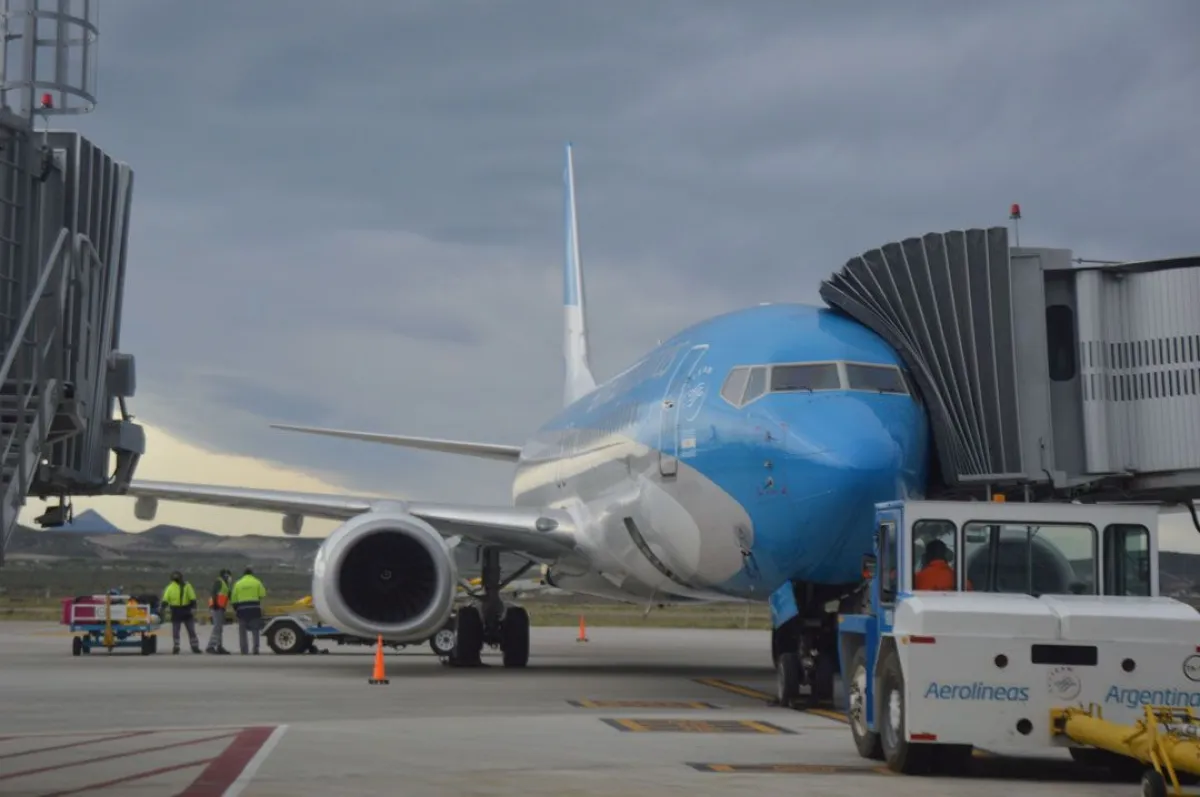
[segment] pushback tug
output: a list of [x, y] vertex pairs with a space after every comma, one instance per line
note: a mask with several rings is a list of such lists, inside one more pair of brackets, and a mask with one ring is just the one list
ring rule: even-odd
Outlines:
[[[1149, 505], [935, 501], [901, 501], [876, 504], [875, 551], [864, 559], [865, 584], [859, 610], [839, 616], [839, 646], [851, 731], [860, 756], [883, 761], [891, 770], [909, 775], [962, 768], [975, 748], [1024, 754], [1065, 747], [1079, 763], [1107, 765], [1116, 777], [1142, 776], [1147, 795], [1161, 794], [1200, 773], [1200, 736], [1186, 739], [1200, 705], [1200, 613], [1187, 604], [1159, 594], [1158, 507]], [[914, 578], [935, 551], [945, 551], [955, 578], [951, 590], [914, 591]], [[1167, 719], [1166, 734], [1156, 740], [1147, 718]]]

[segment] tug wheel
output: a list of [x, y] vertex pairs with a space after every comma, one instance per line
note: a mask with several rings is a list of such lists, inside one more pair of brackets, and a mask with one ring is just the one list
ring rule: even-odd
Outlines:
[[880, 667], [880, 687], [881, 705], [879, 726], [884, 759], [888, 769], [901, 774], [927, 774], [931, 768], [931, 758], [936, 749], [930, 744], [913, 744], [908, 741], [907, 734], [905, 695], [905, 681], [897, 655], [890, 650], [885, 656]]
[[1153, 769], [1148, 769], [1143, 774], [1141, 780], [1141, 793], [1142, 797], [1167, 797], [1167, 786], [1166, 781], [1163, 775]]
[[861, 646], [856, 649], [851, 661], [849, 682], [846, 686], [847, 712], [849, 722], [856, 747], [861, 757], [873, 760], [884, 760], [882, 745], [879, 733], [869, 731], [866, 722], [866, 703], [867, 685], [869, 676], [866, 665], [866, 648]]

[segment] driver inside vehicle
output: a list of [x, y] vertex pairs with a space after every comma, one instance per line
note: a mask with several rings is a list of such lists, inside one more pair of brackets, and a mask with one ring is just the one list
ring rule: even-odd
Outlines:
[[[934, 539], [926, 544], [922, 558], [922, 568], [914, 574], [913, 586], [914, 590], [933, 591], [954, 591], [956, 587], [955, 571], [952, 565], [953, 553], [941, 539]], [[968, 590], [972, 589], [969, 579], [965, 585]]]

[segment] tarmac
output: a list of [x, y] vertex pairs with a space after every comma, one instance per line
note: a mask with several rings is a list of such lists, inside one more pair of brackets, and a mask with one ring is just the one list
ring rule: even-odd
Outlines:
[[760, 631], [593, 628], [581, 644], [575, 628], [534, 628], [528, 669], [506, 670], [485, 651], [485, 668], [464, 670], [443, 667], [426, 645], [386, 654], [387, 684], [371, 685], [373, 651], [327, 644], [329, 655], [275, 656], [263, 642], [259, 656], [241, 656], [227, 632], [228, 656], [170, 654], [169, 626], [153, 657], [122, 649], [73, 656], [65, 628], [27, 623], [0, 623], [0, 796], [111, 795], [134, 797], [274, 797], [382, 795], [569, 797], [688, 795], [854, 795], [1011, 797], [1132, 795], [1137, 784], [1112, 784], [1106, 772], [1081, 769], [1064, 754], [1030, 762], [981, 753], [967, 778], [897, 776], [858, 756], [839, 711], [804, 712], [772, 706], [768, 634]]

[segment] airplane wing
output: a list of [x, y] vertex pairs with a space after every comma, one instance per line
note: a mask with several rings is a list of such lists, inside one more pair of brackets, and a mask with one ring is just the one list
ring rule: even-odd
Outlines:
[[425, 521], [447, 537], [459, 536], [476, 544], [499, 547], [535, 560], [549, 561], [571, 553], [575, 547], [575, 528], [571, 517], [565, 511], [549, 509], [455, 505], [387, 499], [221, 486], [134, 480], [123, 494], [131, 497], [262, 511], [339, 520], [347, 519], [379, 507], [395, 506]]
[[271, 428], [289, 431], [370, 442], [491, 459], [514, 462], [519, 459], [521, 448], [517, 446], [399, 435], [280, 424], [270, 424]]

